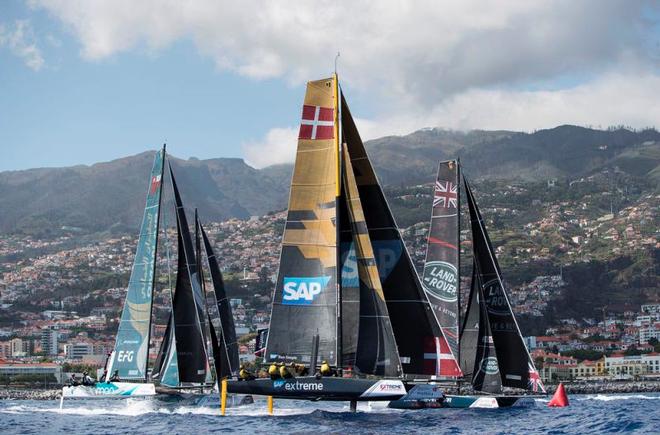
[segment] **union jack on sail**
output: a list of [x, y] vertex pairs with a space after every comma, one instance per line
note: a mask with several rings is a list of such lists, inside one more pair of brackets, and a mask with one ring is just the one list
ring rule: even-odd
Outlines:
[[436, 181], [434, 192], [434, 196], [433, 207], [457, 208], [457, 185], [449, 181], [445, 182], [441, 181]]
[[539, 390], [544, 393], [546, 392], [542, 382], [538, 373], [534, 367], [528, 362], [529, 372], [529, 383], [531, 388], [534, 392], [538, 392]]

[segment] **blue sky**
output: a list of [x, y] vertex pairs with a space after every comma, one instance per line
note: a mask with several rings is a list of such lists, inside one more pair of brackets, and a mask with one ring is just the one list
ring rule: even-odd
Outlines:
[[534, 130], [566, 123], [606, 127], [615, 123], [642, 127], [654, 125], [660, 114], [657, 96], [660, 91], [658, 5], [651, 2], [531, 2], [512, 2], [495, 7], [477, 1], [445, 2], [440, 9], [437, 2], [277, 2], [241, 4], [204, 0], [184, 4], [173, 0], [113, 1], [62, 0], [0, 1], [0, 170], [96, 163], [152, 149], [167, 141], [170, 152], [181, 158], [243, 157], [256, 167], [292, 160], [305, 81], [320, 78], [331, 73], [335, 52], [341, 51], [339, 77], [365, 138], [408, 133], [422, 127]]

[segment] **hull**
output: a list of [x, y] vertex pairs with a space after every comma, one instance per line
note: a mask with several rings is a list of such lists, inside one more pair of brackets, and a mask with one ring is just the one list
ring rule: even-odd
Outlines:
[[228, 381], [227, 386], [227, 393], [271, 396], [277, 398], [305, 400], [350, 401], [386, 401], [397, 400], [405, 395], [406, 391], [402, 382], [398, 380], [380, 380], [327, 377], [317, 378], [312, 376], [287, 379], [258, 379], [246, 381]]
[[148, 383], [114, 382], [99, 382], [92, 386], [85, 386], [81, 385], [75, 386], [64, 386], [62, 392], [62, 398], [65, 399], [118, 398], [123, 399], [127, 398], [155, 396], [156, 392], [154, 384]]
[[389, 402], [388, 407], [398, 409], [417, 409], [440, 408], [456, 408], [460, 409], [469, 408], [505, 408], [515, 406], [529, 406], [534, 404], [534, 396], [516, 396], [508, 395], [504, 396], [468, 395], [445, 395], [441, 387], [436, 385], [429, 384], [427, 385], [417, 385], [412, 388], [407, 395], [398, 400]]

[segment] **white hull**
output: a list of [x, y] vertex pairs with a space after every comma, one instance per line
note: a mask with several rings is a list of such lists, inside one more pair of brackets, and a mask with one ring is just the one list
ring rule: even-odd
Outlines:
[[62, 394], [63, 399], [120, 398], [129, 398], [155, 396], [156, 392], [154, 384], [148, 383], [114, 382], [100, 382], [92, 386], [85, 386], [81, 385], [75, 386], [67, 386], [63, 387]]

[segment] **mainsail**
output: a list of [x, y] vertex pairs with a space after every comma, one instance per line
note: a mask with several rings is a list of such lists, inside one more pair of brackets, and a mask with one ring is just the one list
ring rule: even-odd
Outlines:
[[346, 147], [350, 157], [350, 164], [354, 173], [359, 196], [364, 214], [364, 218], [371, 243], [397, 346], [403, 373], [413, 375], [439, 375], [440, 362], [447, 352], [443, 351], [441, 340], [442, 334], [420, 282], [378, 181], [345, 100], [342, 95], [341, 102], [341, 124]]
[[238, 346], [236, 339], [235, 327], [233, 319], [232, 309], [226, 294], [222, 274], [217, 259], [203, 226], [199, 223], [199, 227], [203, 241], [214, 290], [211, 294], [211, 300], [214, 301], [217, 312], [219, 318], [219, 322], [210, 322], [210, 329], [212, 338], [214, 359], [216, 367], [216, 376], [219, 379], [238, 374], [239, 365]]
[[314, 336], [319, 335], [318, 356], [333, 366], [339, 364], [338, 349], [340, 345], [338, 321], [339, 287], [337, 280], [337, 230], [335, 223], [337, 216], [337, 199], [340, 193], [337, 118], [337, 86], [335, 77], [308, 83], [305, 95], [294, 170], [291, 185], [289, 203], [282, 244], [278, 276], [273, 298], [270, 327], [266, 347], [265, 358], [266, 362], [291, 360], [310, 364]]
[[440, 339], [449, 349], [450, 356], [441, 361], [440, 374], [460, 376], [461, 371], [456, 362], [459, 354], [459, 331], [458, 327], [459, 319], [459, 258], [460, 254], [459, 243], [459, 212], [460, 208], [459, 193], [459, 167], [456, 159], [439, 163], [437, 176], [434, 186], [434, 191], [432, 211], [422, 283], [424, 289], [442, 330], [443, 335]]
[[127, 292], [118, 330], [113, 356], [114, 360], [109, 363], [122, 379], [147, 380], [147, 363], [150, 337], [152, 306], [154, 285], [159, 221], [163, 171], [164, 167], [165, 147], [160, 151], [156, 153], [151, 173], [145, 208], [136, 252], [129, 281]]
[[[481, 311], [480, 327], [487, 320], [495, 350], [497, 366], [487, 361], [480, 363], [494, 370], [496, 366], [499, 371], [502, 386], [545, 391], [525, 344], [508, 299], [501, 277], [501, 272], [490, 240], [485, 228], [484, 222], [469, 185], [464, 178], [471, 222], [473, 241], [474, 263], [476, 267], [476, 281], [479, 287], [478, 300], [483, 307]], [[482, 332], [478, 335], [482, 338], [490, 334]], [[486, 358], [494, 358], [489, 353]]]

